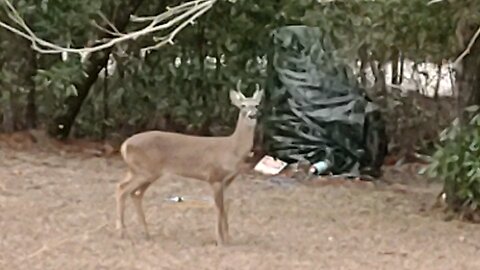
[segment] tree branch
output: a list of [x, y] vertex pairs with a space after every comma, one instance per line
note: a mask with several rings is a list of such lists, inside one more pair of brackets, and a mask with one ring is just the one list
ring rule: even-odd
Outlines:
[[471, 49], [477, 40], [480, 35], [480, 25], [477, 30], [470, 40], [468, 44], [466, 49], [457, 57], [453, 64], [454, 68], [458, 66], [461, 61], [469, 54]]
[[[43, 54], [59, 54], [74, 53], [79, 54], [82, 59], [85, 59], [86, 55], [112, 47], [117, 44], [129, 40], [136, 40], [138, 37], [168, 29], [176, 25], [176, 27], [167, 34], [159, 38], [155, 39], [156, 44], [141, 50], [143, 54], [151, 50], [157, 49], [169, 43], [173, 45], [173, 40], [178, 33], [190, 24], [194, 24], [195, 20], [206, 12], [215, 4], [217, 0], [193, 0], [171, 8], [167, 7], [167, 11], [158, 15], [149, 17], [141, 17], [131, 16], [130, 20], [134, 22], [143, 22], [152, 21], [147, 26], [138, 30], [129, 33], [123, 34], [114, 29], [111, 31], [99, 26], [95, 22], [95, 26], [110, 33], [113, 37], [106, 40], [99, 44], [92, 47], [77, 48], [63, 47], [38, 37], [33, 32], [27, 25], [13, 5], [7, 0], [1, 0], [6, 4], [9, 17], [20, 27], [20, 29], [1, 21], [0, 26], [13, 33], [31, 41], [33, 50]], [[165, 23], [159, 24], [164, 21]]]

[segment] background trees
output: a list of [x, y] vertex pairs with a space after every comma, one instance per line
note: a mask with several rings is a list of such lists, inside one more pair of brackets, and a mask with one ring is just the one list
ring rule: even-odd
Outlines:
[[[193, 124], [189, 129], [206, 131], [211, 122], [230, 107], [216, 101], [224, 99], [224, 90], [232, 86], [237, 79], [245, 78], [247, 85], [265, 80], [264, 56], [268, 51], [269, 32], [276, 27], [296, 23], [318, 26], [325, 32], [330, 33], [341, 49], [337, 52], [350, 62], [361, 60], [361, 70], [372, 69], [377, 88], [385, 90], [388, 84], [398, 85], [403, 81], [404, 59], [410, 59], [416, 63], [429, 62], [441, 65], [459, 55], [470, 40], [478, 26], [478, 4], [474, 1], [438, 1], [428, 5], [423, 1], [358, 1], [317, 3], [319, 1], [267, 1], [261, 5], [240, 1], [220, 1], [194, 25], [185, 29], [176, 39], [175, 44], [141, 57], [139, 49], [148, 45], [149, 37], [140, 38], [137, 42], [123, 43], [123, 47], [115, 47], [111, 57], [116, 63], [106, 80], [96, 80], [96, 76], [107, 62], [106, 56], [100, 59], [93, 57], [83, 65], [92, 82], [83, 86], [82, 66], [77, 56], [64, 61], [57, 55], [40, 54], [30, 49], [29, 42], [5, 30], [1, 29], [2, 41], [2, 101], [6, 108], [3, 129], [10, 130], [33, 125], [37, 110], [42, 124], [53, 123], [58, 127], [61, 117], [71, 118], [62, 110], [72, 106], [70, 96], [84, 93], [82, 87], [92, 90], [77, 119], [74, 133], [98, 136], [104, 125], [115, 131], [129, 126], [141, 128], [151, 116], [144, 118], [152, 112], [160, 115], [155, 119], [166, 118], [171, 126]], [[143, 1], [72, 1], [68, 3], [49, 1], [15, 1], [16, 8], [38, 36], [61, 45], [85, 46], [105, 33], [92, 26], [92, 22], [102, 23], [101, 14], [128, 29], [127, 17], [132, 13], [138, 15], [154, 14], [179, 1], [164, 1], [160, 4]], [[475, 69], [478, 43], [476, 42], [459, 66], [458, 82], [464, 92], [475, 92]], [[385, 81], [386, 63], [393, 63], [391, 81]], [[10, 21], [4, 9], [1, 14], [3, 21]], [[115, 112], [105, 116], [110, 107], [115, 108]], [[66, 133], [53, 128], [51, 133], [58, 134]], [[192, 113], [186, 113], [185, 108], [195, 108]], [[168, 115], [162, 112], [169, 103]], [[89, 70], [91, 63], [98, 68]], [[469, 103], [474, 103], [476, 98], [472, 96]], [[203, 110], [210, 107], [211, 112]]]

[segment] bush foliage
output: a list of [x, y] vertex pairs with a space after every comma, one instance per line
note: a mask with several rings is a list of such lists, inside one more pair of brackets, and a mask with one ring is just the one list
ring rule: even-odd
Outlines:
[[432, 158], [432, 162], [428, 168], [428, 172], [429, 176], [443, 181], [447, 204], [451, 209], [464, 215], [470, 215], [479, 211], [480, 201], [480, 116], [477, 105], [467, 108], [467, 112], [471, 121], [462, 125], [458, 117], [453, 121], [452, 125], [443, 131], [440, 136], [440, 143]]

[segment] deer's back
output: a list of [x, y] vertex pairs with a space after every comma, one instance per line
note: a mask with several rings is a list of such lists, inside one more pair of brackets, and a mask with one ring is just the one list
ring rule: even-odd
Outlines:
[[122, 146], [122, 155], [125, 161], [130, 165], [135, 167], [131, 169], [155, 171], [159, 174], [166, 173], [181, 175], [186, 177], [199, 178], [208, 178], [213, 173], [217, 173], [220, 171], [227, 171], [234, 168], [235, 159], [229, 150], [230, 144], [226, 137], [209, 137], [195, 136], [159, 131], [149, 131], [134, 135], [126, 140]]

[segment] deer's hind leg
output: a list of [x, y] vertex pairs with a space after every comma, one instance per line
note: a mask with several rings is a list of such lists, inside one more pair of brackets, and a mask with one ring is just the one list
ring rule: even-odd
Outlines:
[[[142, 220], [141, 223], [145, 220], [142, 207], [141, 209], [141, 200], [146, 189], [150, 184], [152, 180], [149, 178], [140, 177], [134, 173], [130, 170], [123, 181], [117, 185], [116, 193], [117, 215], [116, 227], [120, 232], [120, 236], [123, 236], [125, 227], [124, 217], [125, 209], [126, 198], [128, 194], [131, 194], [132, 198], [135, 197], [134, 204], [138, 214]], [[140, 195], [136, 196], [137, 190]], [[138, 210], [140, 207], [140, 211]]]
[[127, 193], [125, 191], [128, 186], [131, 182], [133, 177], [132, 171], [128, 171], [126, 176], [124, 180], [117, 185], [116, 192], [116, 208], [117, 214], [116, 227], [120, 232], [120, 236], [123, 236], [125, 225], [124, 221], [125, 203], [126, 195]]
[[145, 192], [150, 185], [151, 185], [152, 181], [148, 181], [143, 183], [137, 188], [130, 193], [135, 209], [136, 210], [139, 222], [143, 226], [144, 230], [145, 237], [149, 240], [150, 236], [146, 220], [145, 215], [142, 204], [143, 199]]

